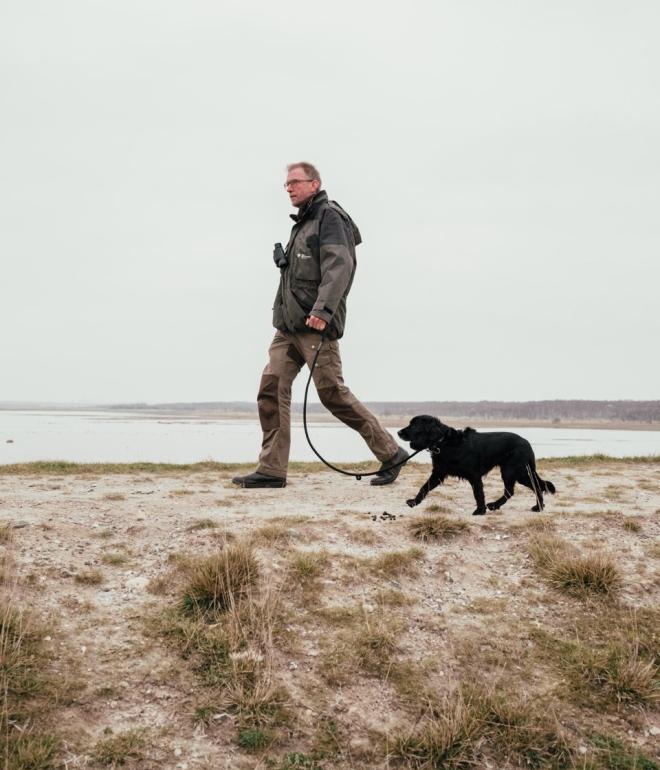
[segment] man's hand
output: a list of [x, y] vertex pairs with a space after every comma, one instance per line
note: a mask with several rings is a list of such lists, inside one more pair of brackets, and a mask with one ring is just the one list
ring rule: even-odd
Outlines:
[[326, 328], [327, 324], [324, 320], [320, 318], [310, 314], [306, 321], [306, 325], [318, 331], [322, 332]]

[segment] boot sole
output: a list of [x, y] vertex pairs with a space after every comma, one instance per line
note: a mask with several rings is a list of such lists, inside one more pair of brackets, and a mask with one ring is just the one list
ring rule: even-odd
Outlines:
[[286, 481], [275, 481], [273, 482], [253, 482], [241, 483], [237, 484], [242, 488], [247, 488], [251, 489], [256, 488], [282, 488], [286, 487]]

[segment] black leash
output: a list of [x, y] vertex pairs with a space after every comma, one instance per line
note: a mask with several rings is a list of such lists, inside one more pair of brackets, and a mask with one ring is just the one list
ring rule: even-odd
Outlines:
[[[319, 344], [311, 366], [309, 375], [305, 389], [303, 408], [303, 425], [306, 438], [309, 445], [317, 457], [328, 467], [341, 474], [355, 477], [359, 481], [363, 477], [379, 475], [380, 471], [376, 471], [363, 473], [355, 473], [344, 470], [333, 465], [324, 458], [321, 455], [314, 446], [310, 438], [307, 425], [307, 408], [308, 392], [309, 388], [320, 351], [325, 340], [325, 335], [321, 333]], [[425, 450], [417, 450], [404, 460], [390, 466], [387, 466], [387, 470], [401, 466], [407, 463], [411, 458]]]

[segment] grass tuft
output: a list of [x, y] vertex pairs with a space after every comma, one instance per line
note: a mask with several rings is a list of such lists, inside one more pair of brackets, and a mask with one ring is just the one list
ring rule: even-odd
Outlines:
[[218, 523], [214, 520], [210, 518], [203, 518], [201, 519], [196, 519], [187, 527], [187, 531], [196, 531], [206, 529], [212, 529], [218, 527]]
[[75, 581], [80, 584], [85, 585], [100, 585], [104, 580], [104, 575], [99, 569], [90, 569], [88, 570], [83, 570], [75, 574]]
[[218, 553], [209, 557], [195, 561], [188, 567], [188, 582], [184, 589], [181, 605], [184, 612], [190, 615], [205, 615], [210, 613], [223, 612], [235, 607], [239, 602], [257, 582], [259, 575], [259, 565], [250, 546], [239, 544], [233, 544], [225, 547]]
[[6, 521], [2, 521], [4, 522], [0, 522], [0, 543], [10, 543], [13, 539], [13, 529], [11, 523]]
[[441, 515], [430, 517], [419, 517], [412, 520], [408, 523], [408, 527], [409, 531], [413, 537], [423, 542], [447, 540], [465, 532], [469, 531], [469, 525], [465, 521], [458, 519], [452, 519]]
[[289, 569], [291, 577], [296, 581], [306, 584], [316, 580], [323, 574], [324, 570], [329, 565], [329, 557], [326, 551], [295, 551], [289, 561]]
[[368, 567], [373, 571], [380, 573], [384, 573], [388, 576], [395, 577], [402, 575], [414, 576], [418, 572], [419, 566], [419, 562], [423, 560], [424, 556], [423, 550], [417, 547], [413, 547], [404, 551], [393, 551], [384, 553], [366, 561]]
[[586, 556], [580, 556], [564, 541], [557, 537], [546, 535], [537, 535], [530, 540], [529, 553], [539, 569], [554, 587], [569, 594], [583, 597], [587, 595], [611, 595], [619, 589], [622, 581], [621, 573], [608, 554], [593, 554]]
[[482, 752], [486, 750], [488, 757], [498, 766], [511, 765], [533, 768], [562, 768], [571, 766], [571, 749], [553, 717], [536, 702], [518, 698], [509, 694], [491, 692], [477, 688], [460, 688], [439, 703], [429, 701], [422, 727], [396, 735], [389, 757], [405, 761], [410, 768], [445, 768], [449, 770], [484, 766]]
[[116, 552], [102, 554], [101, 559], [102, 563], [111, 566], [121, 566], [127, 563], [129, 559], [127, 555], [122, 553]]
[[144, 752], [147, 743], [143, 729], [133, 729], [102, 740], [97, 743], [92, 752], [92, 760], [105, 767], [113, 767], [121, 766], [133, 761], [140, 761], [144, 759]]
[[621, 526], [626, 530], [633, 533], [638, 533], [642, 531], [642, 526], [640, 521], [636, 518], [625, 518]]
[[0, 748], [3, 770], [49, 770], [54, 767], [55, 757], [59, 750], [60, 740], [46, 729], [50, 713], [58, 698], [57, 684], [48, 671], [51, 662], [42, 642], [43, 633], [32, 624], [25, 614], [14, 607], [10, 600], [5, 598], [0, 604]]
[[237, 742], [240, 747], [249, 752], [254, 752], [262, 750], [268, 746], [272, 741], [272, 735], [267, 731], [257, 728], [249, 728], [239, 732]]

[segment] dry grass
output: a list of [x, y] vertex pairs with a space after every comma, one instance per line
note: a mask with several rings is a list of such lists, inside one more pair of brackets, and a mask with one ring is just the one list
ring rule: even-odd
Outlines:
[[125, 495], [122, 493], [108, 493], [104, 495], [103, 499], [109, 501], [122, 501], [126, 499]]
[[34, 625], [26, 615], [15, 607], [6, 595], [0, 602], [0, 752], [3, 763], [3, 770], [48, 770], [54, 766], [54, 761], [60, 746], [60, 740], [48, 727], [51, 712], [59, 697], [59, 683], [49, 673], [51, 662], [45, 650], [42, 640], [44, 633]]
[[530, 555], [541, 572], [555, 588], [572, 595], [584, 597], [590, 595], [598, 595], [605, 596], [615, 594], [622, 582], [621, 572], [609, 555], [597, 553], [585, 556], [575, 553], [573, 548], [562, 539], [548, 535], [538, 535], [531, 538], [529, 546]]
[[439, 515], [430, 517], [422, 516], [416, 518], [408, 522], [407, 526], [409, 531], [414, 538], [424, 542], [447, 540], [469, 531], [469, 525], [464, 521], [460, 519], [452, 519], [445, 516]]
[[329, 554], [325, 551], [296, 551], [291, 555], [288, 566], [291, 579], [305, 585], [317, 580], [328, 566], [330, 562]]
[[395, 735], [388, 757], [411, 768], [427, 769], [442, 768], [453, 769], [510, 765], [537, 768], [555, 768], [571, 766], [571, 752], [568, 742], [553, 717], [537, 702], [518, 698], [509, 693], [488, 691], [474, 687], [460, 689], [436, 702], [430, 700], [421, 726]]
[[402, 575], [414, 576], [418, 573], [419, 567], [419, 563], [424, 559], [424, 552], [419, 547], [414, 547], [403, 551], [392, 551], [384, 553], [369, 559], [362, 560], [362, 562], [367, 569], [373, 572], [383, 573], [389, 577], [398, 577]]
[[639, 533], [642, 531], [642, 527], [641, 522], [636, 518], [630, 517], [624, 519], [622, 525], [623, 529], [633, 533]]
[[144, 729], [133, 729], [104, 739], [98, 742], [92, 752], [92, 759], [101, 766], [114, 768], [142, 761], [148, 744]]
[[218, 523], [214, 520], [210, 518], [203, 518], [194, 520], [186, 528], [187, 531], [196, 531], [206, 529], [213, 529], [218, 527]]
[[271, 737], [269, 732], [287, 723], [289, 719], [287, 692], [273, 672], [274, 639], [281, 625], [281, 610], [278, 593], [261, 587], [261, 570], [250, 544], [239, 543], [225, 546], [219, 553], [201, 560], [186, 560], [181, 567], [186, 576], [186, 584], [177, 608], [156, 618], [152, 624], [155, 631], [176, 645], [183, 655], [192, 659], [196, 670], [209, 690], [206, 695], [210, 703], [203, 708], [231, 712], [244, 742], [258, 741], [254, 734], [249, 738], [249, 730], [260, 730]]
[[624, 499], [627, 490], [625, 488], [615, 485], [608, 485], [603, 491], [605, 498], [611, 501], [619, 502]]
[[340, 685], [353, 681], [356, 674], [380, 678], [387, 678], [396, 660], [396, 656], [400, 649], [398, 641], [403, 629], [401, 622], [390, 614], [377, 612], [371, 613], [355, 609], [344, 615], [345, 625], [336, 637], [325, 645], [324, 653], [320, 660], [319, 671], [329, 685]]
[[482, 596], [484, 597], [475, 597], [465, 609], [469, 612], [480, 614], [497, 614], [503, 612], [507, 607], [509, 603], [509, 599], [502, 597]]
[[113, 552], [103, 554], [101, 558], [102, 563], [109, 566], [120, 566], [124, 565], [129, 561], [129, 557], [125, 553]]
[[186, 613], [193, 615], [206, 614], [230, 610], [255, 585], [259, 577], [259, 566], [250, 546], [239, 544], [225, 546], [219, 553], [187, 564], [188, 578], [181, 601], [181, 606]]
[[287, 522], [279, 521], [275, 521], [254, 529], [250, 535], [250, 543], [254, 545], [265, 545], [282, 544], [290, 542], [295, 534]]
[[621, 606], [594, 602], [584, 606], [584, 610], [576, 618], [571, 633], [558, 635], [555, 631], [537, 629], [530, 634], [538, 644], [540, 654], [546, 654], [560, 670], [563, 683], [570, 697], [582, 704], [588, 704], [601, 709], [611, 706], [619, 710], [629, 707], [652, 707], [657, 705], [660, 695], [660, 683], [658, 667], [658, 641], [660, 637], [660, 610], [637, 610]]
[[83, 570], [75, 574], [74, 578], [77, 583], [84, 585], [99, 585], [103, 583], [105, 578], [102, 572], [97, 569], [89, 569], [87, 570]]
[[347, 532], [348, 539], [352, 542], [365, 545], [373, 545], [379, 542], [381, 539], [377, 533], [370, 529], [363, 527], [353, 527]]
[[9, 544], [13, 539], [14, 534], [11, 522], [5, 521], [0, 522], [0, 543]]
[[[226, 474], [231, 475], [245, 471], [253, 470], [253, 463], [224, 463], [212, 461], [205, 461], [189, 464], [149, 463], [145, 462], [125, 463], [75, 463], [63, 461], [40, 461], [36, 462], [0, 465], [0, 475], [19, 476], [78, 476], [85, 477], [105, 475], [127, 475], [174, 476], [203, 473]], [[540, 473], [551, 468], [565, 467], [582, 469], [594, 466], [611, 466], [631, 464], [656, 465], [660, 462], [660, 455], [639, 456], [620, 458], [599, 454], [588, 456], [573, 456], [554, 458], [544, 458], [538, 467]], [[307, 473], [330, 472], [321, 462], [290, 462], [289, 467], [290, 473]], [[372, 462], [360, 462], [349, 464], [337, 464], [341, 468], [366, 472], [372, 469]]]

